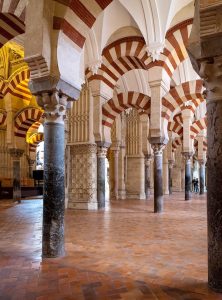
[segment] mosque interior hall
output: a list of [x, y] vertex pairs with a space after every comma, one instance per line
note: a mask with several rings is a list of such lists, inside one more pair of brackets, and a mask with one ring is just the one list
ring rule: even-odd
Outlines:
[[222, 299], [222, 16], [222, 0], [0, 0], [0, 287], [0, 300], [112, 300], [116, 299], [133, 300], [218, 300]]

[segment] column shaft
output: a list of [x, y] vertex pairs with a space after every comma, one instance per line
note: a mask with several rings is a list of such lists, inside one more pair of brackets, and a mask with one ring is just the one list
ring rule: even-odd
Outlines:
[[10, 147], [9, 152], [13, 160], [13, 200], [16, 202], [21, 203], [21, 172], [20, 159], [24, 152], [24, 150], [13, 148], [11, 148]]
[[208, 220], [208, 276], [209, 286], [216, 291], [222, 292], [222, 233], [222, 203], [221, 199], [222, 191], [222, 153], [220, 150], [222, 138], [222, 100], [218, 101], [209, 101], [207, 105], [208, 113], [208, 126], [207, 130], [208, 152], [207, 169], [208, 167], [207, 182], [207, 191], [208, 195], [207, 198]]
[[163, 173], [162, 153], [162, 145], [154, 145], [156, 144], [152, 145], [154, 152], [154, 213], [161, 213], [163, 210], [163, 177], [162, 179]]
[[43, 234], [42, 238], [43, 244], [43, 257], [55, 257], [64, 255], [64, 222], [65, 200], [64, 166], [64, 123], [47, 122], [44, 126], [44, 189], [43, 222]]
[[106, 172], [105, 167], [106, 169], [106, 164], [105, 162], [107, 150], [107, 148], [103, 147], [98, 147], [97, 152], [97, 196], [98, 208], [104, 208], [105, 206], [105, 198], [106, 194], [105, 192], [106, 190], [105, 185], [106, 177], [105, 179]]
[[205, 165], [204, 161], [200, 161], [199, 164], [199, 171], [200, 187], [200, 195], [204, 194], [205, 190]]
[[146, 199], [148, 200], [150, 198], [151, 192], [151, 186], [150, 177], [151, 171], [150, 167], [151, 161], [151, 155], [147, 156], [149, 157], [145, 157], [145, 191]]
[[20, 160], [13, 160], [13, 201], [18, 201], [16, 202], [21, 203], [21, 175], [20, 164]]
[[119, 176], [118, 169], [119, 169], [118, 165], [119, 149], [117, 150], [118, 149], [114, 150], [113, 149], [114, 161], [114, 197], [117, 201], [118, 197], [118, 188], [119, 178], [118, 174]]
[[191, 167], [191, 163], [190, 158], [186, 158], [185, 163], [185, 200], [190, 200], [192, 197], [191, 193], [192, 185], [192, 180]]
[[168, 174], [169, 178], [169, 194], [172, 194], [172, 171], [173, 165], [171, 161], [169, 161], [169, 166], [168, 170], [169, 174], [168, 172], [169, 176]]

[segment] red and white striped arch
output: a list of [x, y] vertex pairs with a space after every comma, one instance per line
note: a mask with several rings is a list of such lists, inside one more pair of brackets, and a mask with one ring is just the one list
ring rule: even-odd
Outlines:
[[56, 30], [61, 30], [79, 49], [83, 48], [86, 38], [87, 33], [92, 27], [96, 19], [99, 15], [113, 0], [92, 0], [88, 1], [76, 0], [54, 0], [56, 4], [55, 14], [53, 22], [53, 28]]
[[121, 93], [115, 96], [103, 105], [102, 110], [102, 125], [111, 128], [114, 122], [116, 117], [125, 110], [129, 108], [135, 108], [139, 110], [140, 114], [145, 113], [150, 114], [150, 97], [146, 95], [140, 93], [134, 92], [129, 92], [125, 93]]
[[102, 57], [103, 62], [97, 73], [98, 74], [93, 74], [88, 68], [86, 71], [86, 76], [89, 81], [96, 80], [101, 80], [106, 83], [109, 87], [114, 88], [119, 78], [124, 74], [131, 70], [136, 69], [147, 69], [147, 65], [151, 62], [151, 58], [148, 56], [144, 39], [141, 37], [136, 36], [134, 37], [128, 37], [120, 39], [114, 42], [108, 46], [103, 50]]
[[25, 18], [25, 14], [27, 2], [26, 0], [0, 0], [0, 29], [1, 27], [0, 34], [0, 47], [1, 47], [10, 40], [12, 39], [18, 35], [23, 34], [25, 31], [25, 23], [24, 25]]
[[[203, 151], [207, 151], [207, 139], [208, 138], [204, 137], [203, 142]], [[194, 147], [197, 151], [198, 149], [198, 143], [199, 141], [195, 139], [194, 142]]]
[[[34, 123], [33, 123], [29, 129], [29, 132], [33, 133], [33, 134], [38, 132], [38, 130], [41, 124], [42, 126], [42, 123], [40, 122], [36, 122]], [[43, 121], [43, 119], [40, 120]]]
[[25, 108], [25, 109], [18, 113], [14, 120], [15, 128], [14, 132], [15, 136], [22, 137], [26, 138], [26, 134], [30, 127], [31, 126], [36, 122], [40, 122], [41, 124], [42, 116], [43, 112], [37, 108], [35, 107], [28, 107], [30, 108]]
[[176, 114], [173, 118], [173, 120], [183, 126], [183, 120], [182, 115], [183, 114], [180, 113]]
[[151, 67], [157, 66], [162, 67], [166, 72], [170, 78], [171, 78], [175, 70], [176, 70], [180, 63], [184, 61], [188, 56], [186, 49], [186, 45], [188, 44], [188, 41], [192, 26], [193, 20], [194, 19], [188, 19], [176, 25], [169, 30], [166, 35], [165, 46], [163, 53], [160, 56], [158, 61], [151, 62], [148, 68], [153, 68]]
[[187, 101], [191, 101], [195, 106], [196, 108], [201, 102], [205, 101], [205, 100], [202, 93], [204, 89], [202, 80], [196, 80], [192, 81], [186, 82], [180, 85], [173, 88], [162, 98], [162, 118], [163, 118], [168, 121], [171, 117], [175, 110], [179, 107], [183, 106]]
[[0, 126], [6, 126], [7, 112], [4, 110], [0, 109]]
[[29, 146], [29, 151], [32, 152], [36, 152], [36, 149], [39, 143], [43, 141], [44, 141], [44, 134], [42, 133], [34, 133], [34, 134], [30, 136], [28, 140]]
[[99, 69], [97, 74], [93, 74], [88, 68], [86, 71], [86, 76], [89, 81], [96, 80], [101, 80], [106, 83], [109, 87], [114, 88], [119, 78], [124, 74], [133, 69], [142, 69], [147, 70], [153, 67], [162, 67], [167, 72], [168, 76], [172, 77], [172, 75], [181, 62], [183, 62], [188, 56], [185, 46], [186, 46], [191, 29], [192, 23], [192, 19], [190, 19], [177, 25], [168, 32], [166, 36], [164, 52], [160, 56], [158, 61], [153, 62], [150, 56], [148, 56], [145, 42], [142, 37], [127, 37], [114, 42], [104, 49], [102, 55], [102, 65]]
[[175, 138], [172, 143], [172, 151], [175, 152], [178, 147], [182, 146], [183, 141], [182, 138], [178, 137], [179, 138]]
[[207, 118], [205, 115], [205, 117], [199, 120], [197, 120], [191, 125], [190, 130], [191, 133], [190, 134], [191, 139], [195, 139], [196, 136], [203, 130], [207, 128]]
[[169, 122], [168, 125], [168, 131], [170, 131], [174, 132], [179, 135], [182, 139], [183, 135], [183, 127], [179, 122], [171, 121], [173, 122]]
[[7, 94], [9, 93], [23, 100], [27, 100], [30, 101], [32, 97], [32, 95], [29, 89], [28, 84], [28, 83], [30, 79], [30, 73], [28, 69], [29, 68], [24, 68], [21, 72], [21, 70], [16, 71], [9, 79], [9, 82], [5, 83], [4, 81], [0, 81], [0, 93], [3, 97]]
[[24, 69], [18, 73], [13, 74], [13, 76], [10, 81], [8, 85], [6, 87], [5, 92], [3, 89], [3, 93], [5, 94], [9, 93], [23, 100], [31, 101], [32, 95], [29, 89], [28, 84], [28, 83], [30, 79], [30, 73], [28, 69], [26, 68]]

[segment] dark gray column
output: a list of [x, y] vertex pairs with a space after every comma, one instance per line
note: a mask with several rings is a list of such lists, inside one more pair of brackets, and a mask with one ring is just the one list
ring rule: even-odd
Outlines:
[[183, 153], [185, 160], [185, 200], [191, 200], [192, 198], [192, 192], [191, 194], [192, 188], [192, 178], [191, 163], [192, 153], [186, 152]]
[[164, 145], [162, 144], [152, 144], [152, 148], [154, 153], [154, 213], [161, 213], [163, 210], [163, 177], [162, 179], [163, 173], [163, 164], [162, 160], [163, 154], [162, 149]]
[[21, 176], [20, 163], [20, 159], [22, 156], [24, 152], [24, 150], [14, 148], [10, 148], [9, 151], [10, 154], [13, 160], [13, 201], [20, 203], [21, 203]]
[[202, 158], [200, 161], [199, 159], [199, 173], [200, 189], [200, 195], [204, 194], [205, 190], [205, 162]]
[[42, 257], [56, 257], [63, 256], [65, 252], [64, 247], [64, 222], [65, 200], [64, 166], [64, 120], [66, 112], [67, 101], [67, 97], [56, 91], [52, 93], [44, 93], [40, 96], [37, 97], [38, 104], [42, 106], [45, 110], [44, 133], [44, 184], [43, 209]]
[[106, 197], [105, 189], [105, 185], [106, 177], [105, 179], [106, 173], [106, 169], [105, 171], [106, 166], [105, 161], [107, 153], [107, 148], [102, 146], [98, 146], [97, 151], [97, 194], [98, 208], [100, 209], [105, 207], [105, 195]]
[[221, 199], [222, 191], [222, 153], [221, 149], [222, 137], [222, 97], [220, 101], [210, 101], [207, 103], [208, 117], [207, 140], [208, 144], [207, 175], [207, 191], [208, 227], [208, 274], [209, 286], [216, 291], [222, 292], [222, 203]]
[[149, 198], [150, 200], [151, 190], [151, 184], [150, 180], [151, 172], [151, 163], [152, 155], [146, 155], [145, 158], [145, 193], [147, 201]]
[[119, 159], [118, 161], [119, 157], [119, 148], [118, 146], [112, 149], [113, 153], [114, 163], [114, 199], [117, 200], [118, 200], [118, 194], [119, 186], [118, 188], [119, 180]]
[[173, 160], [169, 160], [168, 162], [169, 168], [169, 194], [172, 194], [172, 171], [174, 163], [174, 161]]
[[[218, 292], [222, 292], [222, 199], [221, 201], [222, 193], [222, 123], [222, 60], [222, 13], [222, 5], [221, 1], [195, 1], [195, 13], [188, 53], [197, 71], [204, 80], [204, 84], [206, 88], [205, 94], [207, 101], [207, 134], [208, 154], [207, 161], [207, 204], [208, 226], [208, 283], [211, 288]], [[214, 10], [214, 16], [212, 19], [212, 23], [218, 24], [217, 29], [204, 30], [209, 18], [209, 16]]]

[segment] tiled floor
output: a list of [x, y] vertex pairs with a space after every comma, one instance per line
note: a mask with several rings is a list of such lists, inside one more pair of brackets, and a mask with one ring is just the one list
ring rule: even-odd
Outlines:
[[59, 299], [88, 300], [96, 299], [100, 300], [123, 299], [127, 300], [152, 299], [179, 299], [183, 300], [212, 299], [222, 299], [222, 295], [216, 294], [210, 291], [207, 286], [207, 252], [206, 219], [206, 198], [195, 196], [192, 201], [188, 202], [183, 201], [183, 195], [176, 193], [171, 198], [165, 197], [165, 213], [158, 215], [152, 213], [153, 201], [124, 201], [112, 203], [110, 211], [93, 212], [81, 211], [67, 211], [66, 218], [66, 257], [58, 259], [49, 259], [41, 260], [41, 226], [42, 200], [25, 200], [19, 206], [7, 201], [0, 201], [0, 299], [34, 300], [55, 300]]

